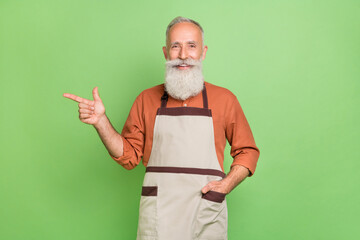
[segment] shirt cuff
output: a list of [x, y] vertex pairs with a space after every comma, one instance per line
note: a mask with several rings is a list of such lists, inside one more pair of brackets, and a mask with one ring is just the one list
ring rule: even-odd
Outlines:
[[251, 177], [255, 172], [256, 167], [259, 155], [259, 153], [258, 152], [251, 154], [250, 152], [245, 155], [241, 154], [240, 154], [235, 157], [233, 162], [231, 165], [231, 167], [236, 165], [240, 165], [246, 167], [249, 171], [249, 176], [247, 177]]
[[129, 163], [131, 159], [131, 149], [132, 149], [130, 145], [126, 139], [122, 136], [121, 135], [123, 142], [123, 155], [119, 157], [116, 157], [112, 156], [109, 152], [110, 157], [125, 168], [125, 169], [129, 169], [129, 170], [133, 168], [134, 167], [129, 166]]

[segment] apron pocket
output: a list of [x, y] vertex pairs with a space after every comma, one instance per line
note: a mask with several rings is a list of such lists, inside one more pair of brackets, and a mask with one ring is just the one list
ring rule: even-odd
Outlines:
[[222, 203], [224, 201], [226, 194], [218, 192], [212, 191], [211, 191], [207, 192], [208, 193], [202, 195], [203, 200], [204, 199], [208, 199], [207, 200], [219, 203]]
[[157, 239], [157, 186], [142, 186], [142, 192], [140, 201], [139, 214], [138, 239]]
[[199, 209], [195, 220], [195, 224], [194, 239], [199, 240], [227, 240], [227, 210], [225, 198], [226, 194], [221, 193], [212, 191], [210, 191], [203, 195], [200, 201]]

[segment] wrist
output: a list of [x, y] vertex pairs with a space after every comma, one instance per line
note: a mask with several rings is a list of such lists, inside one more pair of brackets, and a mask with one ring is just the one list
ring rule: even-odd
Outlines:
[[231, 192], [230, 181], [229, 183], [228, 179], [225, 178], [219, 181], [222, 183], [222, 187], [225, 194], [229, 194]]
[[105, 113], [101, 116], [100, 116], [98, 121], [96, 121], [98, 122], [92, 125], [97, 129], [97, 130], [103, 128], [105, 128], [103, 127], [107, 124], [108, 120], [108, 119]]

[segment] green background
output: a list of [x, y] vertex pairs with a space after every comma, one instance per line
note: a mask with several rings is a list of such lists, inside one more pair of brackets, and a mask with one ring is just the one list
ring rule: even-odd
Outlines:
[[[164, 44], [166, 26], [176, 16], [190, 17], [200, 22], [205, 30], [205, 42], [209, 48], [204, 65], [205, 81], [228, 88], [238, 97], [250, 124], [257, 144], [261, 152], [255, 176], [247, 179], [227, 197], [229, 208], [229, 239], [360, 239], [359, 147], [360, 33], [360, 0], [311, 0], [187, 1], [149, 1], [31, 0], [27, 1], [1, 0], [0, 5], [0, 133], [0, 239], [135, 239], [141, 186], [144, 172], [142, 165], [130, 171], [124, 169], [110, 158], [92, 126], [81, 123], [78, 119], [77, 104], [61, 96], [65, 91], [90, 99], [92, 87], [98, 86], [109, 117], [116, 129], [121, 130], [135, 97], [144, 89], [162, 83], [164, 75], [164, 57], [161, 49]], [[225, 164], [227, 170], [232, 161], [227, 147]]]

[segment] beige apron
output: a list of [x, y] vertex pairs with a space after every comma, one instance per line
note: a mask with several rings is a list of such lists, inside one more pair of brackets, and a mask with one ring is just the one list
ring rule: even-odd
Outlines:
[[212, 115], [208, 105], [205, 85], [202, 92], [204, 108], [184, 107], [166, 108], [168, 97], [166, 91], [161, 99], [161, 107], [157, 110], [157, 114], [154, 129], [153, 144], [144, 179], [140, 203], [139, 222], [137, 236], [137, 240], [227, 240], [227, 210], [225, 194], [211, 191], [204, 195], [200, 191], [208, 182], [222, 179], [225, 175], [222, 171], [216, 155]]

